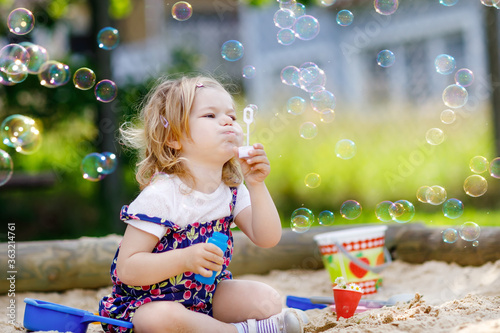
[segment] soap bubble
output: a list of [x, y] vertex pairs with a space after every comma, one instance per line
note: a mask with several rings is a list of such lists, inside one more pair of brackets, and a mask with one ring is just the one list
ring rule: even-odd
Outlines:
[[442, 238], [445, 243], [455, 243], [458, 239], [458, 233], [456, 229], [452, 228], [448, 228], [442, 231]]
[[493, 7], [498, 8], [498, 6], [500, 2], [499, 0], [480, 0], [481, 4], [488, 7]]
[[291, 9], [294, 13], [296, 18], [298, 18], [305, 15], [306, 13], [306, 8], [304, 4], [294, 1], [293, 2], [289, 9]]
[[336, 3], [337, 0], [321, 0], [320, 2], [322, 6], [328, 7], [331, 6]]
[[467, 103], [468, 97], [468, 93], [466, 89], [461, 86], [453, 84], [445, 88], [442, 95], [442, 98], [445, 105], [451, 108], [459, 108], [463, 106]]
[[106, 176], [103, 172], [104, 168], [104, 164], [106, 159], [102, 154], [98, 153], [90, 153], [84, 157], [81, 163], [81, 169], [84, 179], [95, 182], [102, 180]]
[[481, 156], [475, 156], [470, 160], [469, 167], [471, 171], [477, 174], [479, 174], [485, 172], [488, 168], [489, 163], [487, 159], [485, 157]]
[[309, 230], [314, 221], [314, 215], [310, 209], [301, 207], [297, 209], [292, 212], [291, 219], [291, 230], [297, 233], [303, 233]]
[[444, 5], [445, 6], [452, 6], [456, 4], [457, 2], [458, 4], [458, 0], [439, 0], [440, 4]]
[[114, 49], [118, 46], [120, 38], [119, 37], [119, 32], [116, 28], [110, 27], [105, 27], [98, 32], [97, 39], [98, 47], [105, 50], [110, 50]]
[[490, 162], [489, 167], [489, 172], [492, 177], [496, 178], [500, 178], [500, 157], [497, 157]]
[[34, 27], [35, 22], [35, 18], [33, 14], [30, 10], [23, 8], [17, 8], [10, 13], [7, 20], [7, 24], [9, 28], [10, 32], [11, 32], [17, 35], [24, 35], [30, 32]]
[[317, 112], [321, 113], [325, 110], [330, 109], [335, 109], [336, 103], [336, 99], [333, 93], [327, 90], [322, 90], [314, 93], [310, 96], [311, 104], [312, 108]]
[[22, 42], [18, 45], [24, 46], [27, 51], [29, 55], [29, 60], [27, 63], [28, 73], [33, 74], [38, 74], [43, 64], [49, 60], [49, 56], [47, 50], [43, 47], [39, 45], [34, 44], [30, 42]]
[[[319, 72], [324, 73], [323, 71], [316, 63], [312, 62], [303, 62], [299, 67], [299, 78], [303, 87], [304, 85], [308, 86], [311, 85], [316, 79], [319, 75], [321, 73]], [[325, 80], [327, 79], [323, 79], [321, 80]], [[304, 87], [301, 88], [304, 89]]]
[[320, 28], [319, 22], [315, 17], [308, 15], [303, 15], [298, 17], [295, 22], [293, 28], [296, 34], [296, 37], [302, 40], [311, 40], [315, 38], [319, 34]]
[[473, 197], [477, 197], [481, 196], [486, 193], [486, 192], [488, 188], [488, 184], [485, 178], [479, 175], [471, 175], [465, 179], [463, 187], [466, 194]]
[[242, 43], [236, 40], [229, 40], [224, 43], [223, 44], [221, 50], [221, 54], [223, 58], [224, 59], [228, 61], [236, 61], [242, 58], [244, 53], [244, 49]]
[[292, 10], [288, 9], [282, 9], [284, 8], [277, 10], [274, 15], [273, 19], [275, 26], [281, 29], [290, 28], [292, 27], [296, 20], [296, 18], [295, 14]]
[[291, 223], [291, 230], [297, 233], [303, 233], [309, 230], [311, 226], [311, 224], [309, 220], [306, 216], [300, 215], [296, 215], [298, 216], [293, 217]]
[[1, 137], [4, 144], [15, 149], [18, 152], [24, 154], [31, 154], [38, 150], [41, 144], [42, 139], [41, 136], [41, 124], [29, 117], [18, 114], [13, 114], [4, 119], [1, 125], [0, 132]]
[[296, 1], [297, 0], [277, 0], [278, 4], [279, 2], [279, 7], [282, 8], [290, 9], [295, 5]]
[[450, 109], [445, 109], [447, 110], [443, 110], [440, 115], [440, 120], [445, 124], [452, 124], [456, 119], [456, 115], [454, 111]]
[[192, 15], [192, 7], [190, 3], [184, 1], [180, 1], [175, 3], [172, 7], [171, 13], [172, 17], [178, 21], [184, 21], [189, 19]]
[[294, 66], [287, 66], [282, 69], [280, 76], [283, 84], [294, 86], [299, 86], [299, 72], [300, 72], [298, 68]]
[[354, 200], [348, 200], [344, 202], [343, 202], [340, 209], [340, 213], [342, 217], [346, 219], [351, 220], [358, 218], [361, 214], [362, 210], [362, 207], [359, 202], [358, 202]]
[[116, 98], [117, 94], [117, 87], [116, 85], [113, 81], [105, 79], [107, 80], [102, 80], [98, 82], [95, 86], [94, 93], [97, 100], [101, 102], [106, 103], [113, 101]]
[[414, 217], [415, 213], [415, 209], [413, 205], [410, 201], [406, 200], [399, 200], [392, 203], [388, 210], [393, 220], [399, 223], [405, 223], [409, 221]]
[[[326, 82], [326, 76], [323, 70], [319, 69], [317, 73], [316, 77], [310, 79], [307, 83], [309, 85], [305, 85], [306, 82], [300, 81], [302, 89], [310, 94], [310, 97], [312, 97], [317, 93], [319, 94], [326, 91], [329, 95], [333, 96], [334, 103], [330, 104], [331, 108], [335, 107], [335, 98], [332, 93], [326, 90], [324, 86]], [[314, 110], [320, 113], [324, 110], [329, 108], [327, 107], [320, 110]], [[314, 100], [315, 104], [319, 102], [318, 100]], [[318, 96], [317, 94], [315, 98]]]
[[430, 128], [426, 133], [426, 140], [429, 144], [434, 145], [438, 145], [442, 143], [444, 141], [445, 137], [444, 133], [441, 129], [437, 128]]
[[42, 65], [38, 74], [38, 77], [41, 85], [48, 88], [54, 88], [59, 87], [66, 84], [70, 80], [71, 76], [69, 66], [63, 63], [53, 60], [49, 60]]
[[317, 188], [321, 183], [321, 177], [319, 174], [315, 173], [310, 173], [308, 174], [307, 174], [304, 181], [305, 181], [305, 185], [310, 188]]
[[479, 237], [480, 233], [480, 227], [474, 222], [469, 222], [471, 221], [467, 222], [466, 222], [461, 225], [458, 231], [461, 238], [466, 241], [473, 241], [477, 239]]
[[90, 69], [85, 67], [82, 67], [77, 70], [74, 74], [73, 78], [73, 82], [76, 88], [83, 90], [87, 90], [92, 88], [94, 85], [96, 81], [96, 76], [94, 72]]
[[254, 66], [250, 65], [247, 65], [243, 67], [242, 72], [242, 76], [247, 79], [252, 79], [254, 78], [256, 73], [256, 69]]
[[[315, 86], [309, 87], [307, 93], [308, 91], [311, 97], [314, 93], [321, 91], [325, 91], [326, 90], [324, 86], [316, 85]], [[321, 111], [320, 113], [322, 113]]]
[[292, 96], [287, 102], [286, 109], [287, 107], [287, 112], [293, 115], [298, 115], [302, 114], [305, 110], [306, 106], [306, 104], [305, 100], [301, 97], [297, 96]]
[[394, 13], [397, 9], [398, 7], [398, 0], [375, 0], [374, 3], [374, 7], [377, 13], [381, 14], [382, 15], [390, 15]]
[[255, 118], [255, 116], [258, 111], [259, 110], [257, 105], [253, 104], [249, 104], [244, 108], [251, 108], [253, 110], [254, 116]]
[[19, 44], [8, 44], [0, 49], [0, 68], [2, 71], [12, 63], [24, 64], [28, 64], [29, 60], [29, 54], [25, 47], [24, 47]]
[[6, 152], [0, 149], [0, 186], [2, 186], [10, 180], [12, 176], [13, 172], [13, 162], [11, 156]]
[[443, 203], [446, 199], [447, 198], [447, 194], [446, 190], [442, 187], [437, 185], [434, 185], [429, 188], [426, 194], [426, 197], [427, 203], [434, 205], [439, 205]]
[[334, 110], [330, 109], [324, 109], [320, 114], [320, 121], [324, 123], [329, 123], [333, 122], [335, 118], [335, 114]]
[[352, 24], [354, 16], [353, 15], [351, 11], [347, 10], [342, 10], [337, 13], [336, 20], [337, 24], [341, 26], [348, 26], [351, 24]]
[[[479, 241], [475, 240], [473, 242], [472, 240], [472, 245], [473, 247], [477, 247], [479, 245]], [[498, 7], [497, 8], [498, 10]]]
[[27, 78], [28, 74], [28, 67], [24, 64], [13, 62], [6, 68], [4, 72], [7, 78], [7, 80], [14, 84], [16, 84], [22, 82]]
[[301, 89], [305, 90], [305, 91], [313, 94], [320, 91], [324, 91], [324, 86], [326, 82], [326, 77], [325, 72], [321, 69], [314, 63], [304, 63], [299, 69], [299, 82]]
[[111, 174], [112, 173], [116, 170], [117, 166], [117, 158], [115, 154], [111, 152], [104, 152], [101, 154], [104, 158], [102, 165], [102, 169], [101, 173], [105, 175]]
[[423, 203], [428, 203], [427, 199], [428, 193], [431, 189], [430, 186], [421, 186], [417, 191], [416, 196], [419, 201]]
[[350, 159], [354, 157], [357, 151], [357, 149], [356, 145], [352, 140], [346, 139], [342, 139], [337, 142], [335, 148], [335, 152], [336, 156], [340, 158], [345, 160]]
[[464, 68], [463, 68], [458, 70], [455, 74], [455, 83], [463, 87], [467, 87], [471, 85], [473, 83], [474, 77], [473, 73], [470, 69]]
[[280, 29], [277, 34], [277, 39], [278, 43], [279, 43], [286, 46], [294, 43], [296, 38], [295, 32], [292, 29], [286, 28], [282, 29]]
[[488, 167], [489, 172], [491, 177], [496, 178], [500, 178], [500, 157], [496, 157], [498, 158], [495, 158], [491, 161], [489, 166]]
[[498, 0], [481, 0], [481, 3], [486, 6], [489, 7], [494, 7], [498, 9], [500, 5], [500, 1]]
[[393, 52], [389, 50], [383, 50], [378, 53], [377, 58], [377, 64], [382, 67], [386, 68], [392, 66], [395, 62], [395, 56]]
[[312, 139], [317, 136], [318, 130], [316, 124], [312, 122], [304, 122], [300, 127], [299, 132], [301, 137], [305, 139]]
[[26, 78], [27, 74], [27, 66], [29, 62], [29, 54], [25, 47], [18, 44], [9, 44], [0, 49], [0, 74], [2, 75], [1, 82], [4, 85], [13, 85], [17, 83], [22, 82]]
[[4, 71], [0, 70], [0, 84], [6, 86], [11, 86], [15, 85], [15, 83], [11, 81], [11, 80], [8, 76]]
[[459, 217], [463, 214], [464, 210], [464, 206], [462, 202], [460, 200], [453, 198], [451, 198], [444, 202], [442, 209], [444, 216], [445, 216], [451, 219], [455, 219]]
[[389, 201], [383, 201], [379, 203], [378, 203], [375, 209], [375, 214], [378, 220], [382, 221], [383, 222], [387, 222], [392, 221], [392, 217], [389, 211], [390, 207], [392, 206], [393, 202]]
[[436, 71], [441, 74], [446, 75], [451, 74], [454, 70], [456, 66], [456, 62], [454, 58], [454, 57], [451, 56], [446, 54], [439, 54], [435, 59], [435, 63], [434, 61]]
[[319, 224], [323, 226], [330, 226], [334, 224], [334, 221], [335, 217], [333, 212], [326, 210], [323, 211], [319, 213], [318, 220]]
[[315, 68], [319, 69], [319, 67], [316, 63], [308, 61], [303, 63], [299, 66], [299, 69], [311, 68]]

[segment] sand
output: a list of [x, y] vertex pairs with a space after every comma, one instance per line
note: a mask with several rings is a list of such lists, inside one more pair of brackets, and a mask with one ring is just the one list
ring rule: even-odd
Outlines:
[[[305, 332], [368, 332], [372, 333], [385, 332], [471, 332], [475, 333], [492, 332], [500, 332], [500, 261], [489, 263], [479, 267], [461, 267], [455, 264], [433, 261], [418, 265], [395, 261], [382, 273], [383, 286], [376, 294], [364, 296], [368, 299], [386, 299], [397, 294], [408, 293], [414, 295], [412, 301], [405, 303], [399, 303], [394, 306], [368, 310], [356, 314], [349, 319], [341, 318], [338, 322], [335, 314], [330, 307], [307, 311], [310, 321], [305, 328]], [[325, 270], [310, 271], [306, 270], [289, 270], [287, 271], [273, 271], [266, 275], [245, 275], [237, 278], [257, 280], [267, 283], [279, 291], [283, 297], [284, 306], [288, 295], [304, 297], [317, 296], [332, 296], [330, 277]], [[7, 307], [11, 298], [6, 295], [0, 296], [0, 333], [9, 332], [24, 331], [22, 325], [24, 314], [24, 298], [28, 297], [57, 303], [90, 311], [95, 311], [97, 303], [101, 296], [108, 293], [111, 288], [102, 288], [98, 290], [72, 290], [61, 293], [17, 293], [15, 299], [17, 304], [15, 325], [9, 324], [8, 311]], [[102, 332], [99, 325], [90, 323], [88, 333]]]

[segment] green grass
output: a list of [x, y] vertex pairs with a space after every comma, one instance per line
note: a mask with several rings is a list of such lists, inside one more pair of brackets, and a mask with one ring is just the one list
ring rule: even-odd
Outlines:
[[[335, 213], [336, 224], [377, 223], [374, 211], [377, 204], [385, 200], [394, 201], [404, 199], [414, 203], [416, 214], [412, 221], [420, 221], [430, 225], [454, 225], [470, 220], [482, 225], [500, 225], [498, 195], [500, 180], [483, 173], [489, 187], [485, 195], [475, 198], [466, 195], [463, 189], [463, 181], [472, 173], [468, 165], [472, 157], [481, 155], [490, 160], [495, 157], [493, 135], [488, 111], [478, 111], [472, 116], [457, 111], [457, 120], [448, 126], [438, 119], [443, 106], [436, 106], [435, 111], [409, 110], [373, 114], [368, 110], [362, 114], [349, 114], [346, 110], [338, 111], [333, 122], [327, 124], [319, 122], [319, 114], [309, 110], [301, 116], [293, 116], [281, 111], [269, 118], [259, 119], [251, 134], [252, 142], [263, 142], [271, 162], [272, 171], [266, 182], [283, 219], [284, 225], [288, 225], [290, 215], [296, 208], [307, 207], [317, 214], [325, 209]], [[424, 186], [440, 185], [446, 189], [448, 198], [457, 198], [465, 204], [464, 216], [454, 220], [444, 217], [441, 205], [435, 206], [419, 202], [416, 197], [417, 188]], [[363, 207], [363, 214], [355, 220], [342, 219], [338, 211], [343, 201], [351, 199], [358, 201]], [[344, 160], [335, 156], [335, 143], [341, 139], [351, 139], [356, 143], [357, 153], [352, 159]], [[446, 136], [445, 141], [437, 146], [427, 143], [425, 136], [427, 130], [435, 127], [441, 128]], [[306, 121], [317, 123], [318, 133], [313, 139], [307, 140], [300, 137], [298, 128]], [[318, 173], [321, 178], [321, 184], [315, 188], [306, 187], [304, 180], [308, 173]]]
[[[463, 215], [456, 219], [450, 219], [444, 216], [439, 205], [434, 212], [427, 212], [417, 209], [414, 218], [410, 221], [406, 223], [398, 223], [393, 221], [389, 222], [378, 221], [373, 210], [367, 211], [365, 208], [360, 217], [353, 220], [348, 220], [341, 217], [338, 211], [334, 211], [335, 217], [334, 223], [329, 226], [358, 226], [364, 224], [386, 224], [401, 225], [413, 223], [422, 223], [429, 227], [435, 227], [439, 228], [446, 227], [457, 227], [466, 222], [471, 221], [476, 223], [482, 227], [495, 227], [500, 226], [500, 210], [478, 210], [471, 208], [465, 209]], [[282, 225], [285, 229], [290, 227], [290, 215], [281, 215]], [[311, 227], [311, 228], [323, 226], [318, 223], [317, 215], [320, 211], [315, 211], [315, 220]]]

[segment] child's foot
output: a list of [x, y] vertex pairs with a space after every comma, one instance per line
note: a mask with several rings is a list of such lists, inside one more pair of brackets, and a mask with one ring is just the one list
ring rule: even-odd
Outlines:
[[304, 311], [296, 309], [286, 308], [282, 310], [282, 312], [266, 319], [260, 320], [250, 319], [245, 322], [234, 324], [238, 329], [238, 332], [251, 333], [302, 333], [304, 329], [304, 325], [308, 323], [308, 318]]
[[302, 333], [304, 329], [304, 325], [308, 323], [308, 318], [304, 311], [296, 309], [284, 308], [281, 313], [272, 317], [277, 317], [278, 321], [280, 325], [279, 326], [281, 330], [278, 332], [285, 333]]

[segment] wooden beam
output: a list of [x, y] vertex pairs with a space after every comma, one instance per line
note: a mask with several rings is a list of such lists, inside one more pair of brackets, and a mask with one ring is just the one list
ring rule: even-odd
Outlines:
[[479, 266], [489, 262], [493, 262], [500, 259], [500, 228], [490, 227], [483, 227], [476, 247], [472, 242], [463, 240], [459, 237], [457, 241], [451, 244], [445, 243], [442, 239], [442, 233], [443, 228], [428, 228], [408, 230], [402, 230], [398, 237], [394, 251], [395, 258], [409, 263], [419, 264], [433, 260], [448, 262], [453, 262], [462, 266]]
[[[19, 242], [15, 244], [16, 257], [15, 262], [15, 291], [59, 291], [77, 288], [97, 288], [111, 285], [109, 272], [111, 263], [121, 239], [117, 234], [100, 238], [83, 237], [73, 240]], [[454, 262], [460, 265], [477, 266], [500, 260], [500, 228], [488, 227], [482, 228], [478, 246], [460, 239], [451, 245], [442, 241], [442, 228], [430, 228], [418, 223], [389, 224], [385, 237], [385, 243], [394, 259], [417, 264], [432, 260]], [[284, 230], [282, 239], [275, 248], [263, 249], [256, 246], [240, 231], [233, 232], [235, 246], [233, 258], [229, 268], [235, 276], [246, 274], [265, 274], [273, 270], [306, 269], [321, 269], [323, 265], [318, 248], [313, 238], [320, 233], [364, 226], [343, 225], [343, 226], [313, 228], [304, 234], [298, 234], [288, 229]], [[4, 269], [0, 274], [0, 294], [9, 292], [11, 285], [8, 270]], [[4, 255], [0, 257], [0, 267], [8, 267], [8, 256]], [[0, 252], [8, 254], [8, 243], [0, 243]]]
[[13, 173], [12, 178], [6, 183], [2, 186], [0, 186], [0, 191], [5, 191], [15, 189], [41, 188], [46, 188], [55, 186], [58, 180], [57, 175], [53, 172], [48, 171], [46, 172], [41, 172], [33, 174], [29, 173], [17, 172]]
[[[267, 249], [260, 248], [254, 245], [242, 232], [234, 234], [234, 249], [233, 258], [229, 267], [233, 275], [246, 274], [265, 274], [273, 270], [302, 269], [319, 269], [323, 267], [323, 263], [314, 236], [321, 233], [351, 228], [368, 226], [366, 225], [341, 225], [333, 227], [319, 227], [313, 228], [306, 232], [301, 234], [296, 233], [288, 229], [284, 229], [282, 237], [279, 243], [276, 247]], [[386, 247], [390, 250], [396, 247], [397, 239], [402, 235], [404, 230], [413, 230], [425, 228], [423, 224], [415, 223], [416, 224], [398, 225], [393, 225], [388, 227], [385, 238]]]
[[[11, 281], [6, 279], [10, 276], [15, 276], [15, 292], [28, 291], [57, 291], [75, 288], [96, 288], [109, 285], [111, 281], [109, 274], [112, 259], [121, 240], [121, 236], [112, 235], [102, 238], [95, 238], [83, 237], [79, 239], [71, 240], [20, 242], [15, 243], [15, 268], [3, 269], [0, 275], [0, 293], [7, 293], [11, 287]], [[0, 267], [4, 268], [8, 267], [8, 255], [1, 255], [0, 260]], [[7, 254], [7, 250], [12, 248], [6, 243], [0, 243], [1, 254]], [[13, 270], [17, 273], [7, 273]]]

